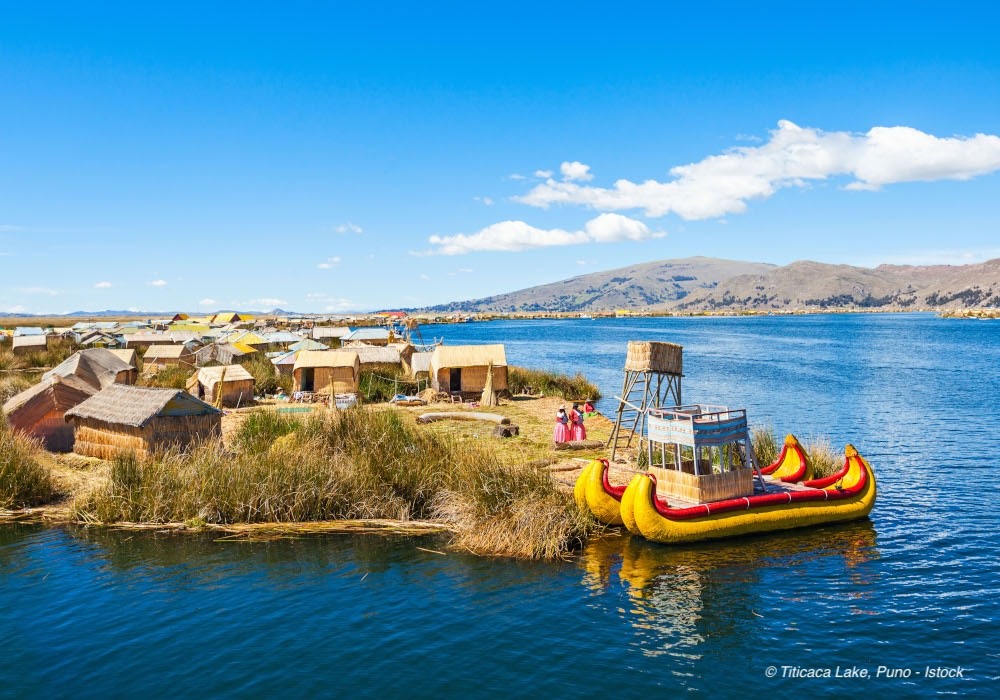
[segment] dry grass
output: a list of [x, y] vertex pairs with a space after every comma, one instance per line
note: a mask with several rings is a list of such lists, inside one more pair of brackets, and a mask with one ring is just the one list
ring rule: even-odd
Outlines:
[[42, 450], [36, 442], [10, 429], [4, 416], [0, 411], [0, 508], [13, 508], [37, 505], [47, 501], [53, 496], [54, 486], [51, 471], [41, 462]]
[[187, 382], [196, 370], [195, 368], [184, 365], [170, 366], [162, 368], [155, 372], [151, 372], [141, 375], [137, 383], [140, 386], [179, 389], [186, 389]]
[[7, 401], [7, 400], [35, 384], [36, 376], [26, 373], [18, 372], [16, 373], [0, 375], [0, 406]]
[[478, 553], [531, 558], [553, 558], [582, 544], [591, 526], [545, 472], [532, 465], [523, 452], [515, 448], [496, 450], [496, 443], [463, 439], [416, 427], [408, 417], [395, 410], [368, 410], [360, 408], [298, 420], [262, 409], [248, 417], [235, 433], [231, 453], [218, 442], [201, 444], [184, 453], [173, 451], [142, 459], [131, 454], [112, 460], [107, 482], [75, 501], [74, 510], [78, 518], [91, 521], [245, 523], [367, 519], [435, 519], [446, 522], [456, 534], [456, 543]]
[[773, 463], [777, 457], [780, 451], [780, 445], [772, 425], [755, 427], [752, 431], [752, 441], [754, 454], [758, 462], [761, 467], [767, 466]]
[[554, 372], [511, 366], [508, 370], [508, 388], [512, 394], [542, 394], [548, 396], [558, 396], [570, 401], [598, 400], [601, 396], [600, 391], [597, 386], [588, 381], [583, 375], [579, 373], [572, 377]]

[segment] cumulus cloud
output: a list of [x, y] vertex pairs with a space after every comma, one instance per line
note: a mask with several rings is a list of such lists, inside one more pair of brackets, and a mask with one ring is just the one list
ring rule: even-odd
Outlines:
[[150, 285], [156, 287], [163, 287], [167, 285], [166, 281], [162, 279], [157, 279], [149, 282]]
[[336, 232], [342, 234], [349, 233], [360, 234], [364, 232], [362, 227], [351, 222], [347, 222], [336, 227]]
[[333, 256], [322, 262], [316, 266], [320, 269], [330, 269], [338, 265], [341, 261], [341, 256]]
[[94, 284], [94, 288], [101, 289], [107, 289], [113, 286], [110, 281], [100, 281]]
[[621, 178], [609, 188], [578, 184], [577, 180], [589, 179], [589, 168], [578, 163], [563, 163], [564, 181], [548, 179], [514, 201], [543, 208], [556, 204], [584, 205], [600, 211], [643, 210], [647, 216], [658, 217], [673, 213], [687, 220], [708, 219], [745, 211], [748, 200], [768, 198], [784, 187], [806, 187], [808, 183], [842, 175], [853, 179], [846, 189], [871, 191], [890, 184], [915, 181], [964, 180], [1000, 170], [1000, 136], [984, 134], [940, 138], [909, 127], [875, 127], [863, 134], [842, 131], [832, 132], [806, 128], [783, 119], [766, 142], [758, 146], [742, 146], [670, 170], [673, 180], [636, 182]]
[[552, 177], [554, 171], [550, 170], [535, 170], [534, 176], [539, 178], [546, 179]]
[[563, 162], [559, 167], [565, 181], [575, 181], [573, 180], [588, 181], [594, 177], [590, 172], [590, 166], [577, 161], [571, 162]]
[[491, 206], [494, 204], [494, 200], [488, 196], [476, 196], [472, 198], [475, 201], [480, 202], [486, 206]]
[[525, 178], [527, 177], [519, 173], [512, 173], [507, 176], [507, 179], [518, 181], [527, 179]]
[[532, 226], [523, 221], [505, 221], [490, 225], [473, 234], [459, 234], [448, 236], [432, 235], [428, 241], [436, 248], [431, 253], [445, 255], [459, 255], [473, 252], [492, 251], [515, 252], [535, 248], [593, 243], [605, 243], [631, 240], [638, 241], [660, 237], [666, 234], [651, 231], [645, 223], [617, 214], [605, 213], [587, 222], [582, 230], [570, 231], [559, 229], [541, 229]]
[[204, 298], [198, 302], [199, 306], [212, 306], [217, 305], [217, 301], [211, 298]]

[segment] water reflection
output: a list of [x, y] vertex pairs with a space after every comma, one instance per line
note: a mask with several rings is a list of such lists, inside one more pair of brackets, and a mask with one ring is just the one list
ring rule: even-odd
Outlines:
[[591, 542], [581, 554], [582, 582], [602, 605], [609, 598], [623, 602], [621, 612], [634, 630], [634, 640], [647, 655], [680, 654], [697, 658], [698, 647], [708, 639], [739, 639], [747, 627], [767, 618], [787, 617], [788, 607], [834, 603], [852, 614], [874, 614], [876, 602], [873, 597], [879, 575], [872, 563], [879, 558], [874, 525], [868, 520], [816, 529], [684, 546], [657, 545], [638, 537], [611, 536]]

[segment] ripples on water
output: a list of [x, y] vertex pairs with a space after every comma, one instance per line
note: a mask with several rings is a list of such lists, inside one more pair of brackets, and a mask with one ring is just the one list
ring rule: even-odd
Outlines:
[[[914, 694], [986, 692], [1000, 680], [998, 605], [997, 467], [1000, 439], [992, 417], [1000, 405], [1000, 324], [941, 320], [928, 316], [855, 316], [747, 319], [648, 319], [471, 324], [428, 329], [454, 343], [504, 341], [510, 363], [585, 371], [610, 398], [618, 391], [627, 339], [664, 339], [685, 345], [685, 400], [746, 405], [753, 420], [804, 436], [828, 436], [837, 448], [851, 440], [875, 466], [881, 495], [870, 521], [673, 549], [619, 536], [601, 540], [567, 563], [522, 563], [422, 552], [427, 540], [336, 537], [255, 544], [214, 541], [210, 538], [15, 526], [0, 527], [0, 696], [130, 696], [155, 689], [178, 695], [453, 694], [624, 695], [680, 689], [717, 691], [724, 697], [751, 691]], [[848, 668], [964, 666], [965, 681], [766, 679], [764, 669], [781, 664]]]

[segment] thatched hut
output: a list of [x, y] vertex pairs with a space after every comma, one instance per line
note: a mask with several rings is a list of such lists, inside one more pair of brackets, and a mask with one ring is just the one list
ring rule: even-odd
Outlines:
[[4, 404], [3, 411], [12, 427], [39, 439], [47, 450], [59, 452], [69, 452], [73, 446], [73, 430], [64, 420], [65, 412], [89, 398], [105, 387], [115, 383], [131, 384], [135, 381], [136, 371], [134, 367], [118, 359], [111, 351], [103, 349], [89, 349], [78, 352], [43, 375], [39, 383], [12, 397]]
[[489, 365], [493, 367], [493, 390], [499, 392], [507, 389], [507, 366], [504, 346], [500, 344], [489, 345], [439, 346], [433, 351], [430, 364], [430, 376], [432, 388], [438, 391], [454, 393], [481, 394], [486, 384]]
[[292, 376], [298, 351], [289, 351], [278, 354], [270, 360], [280, 376]]
[[134, 384], [137, 378], [136, 366], [121, 359], [115, 351], [102, 348], [93, 348], [78, 351], [44, 375], [43, 378], [55, 375], [64, 377], [75, 376], [89, 384], [96, 392], [113, 383]]
[[358, 354], [361, 371], [367, 371], [386, 374], [391, 376], [404, 369], [400, 347], [394, 346], [365, 346], [350, 347], [350, 349], [336, 350], [332, 352], [350, 352]]
[[40, 440], [45, 449], [55, 452], [68, 452], [73, 449], [74, 433], [72, 426], [67, 425], [64, 418], [66, 412], [85, 401], [96, 393], [95, 389], [83, 380], [71, 375], [67, 377], [53, 375], [12, 397], [2, 407], [10, 426]]
[[148, 347], [143, 357], [143, 373], [154, 373], [167, 367], [177, 366], [194, 367], [194, 352], [186, 345], [179, 344], [177, 345], [152, 345]]
[[45, 335], [14, 335], [12, 341], [12, 345], [11, 350], [14, 355], [26, 355], [34, 353], [44, 352], [49, 349], [49, 338]]
[[182, 390], [130, 386], [113, 384], [66, 412], [65, 419], [73, 424], [75, 432], [74, 450], [77, 454], [107, 459], [128, 451], [134, 451], [141, 456], [174, 446], [184, 448], [197, 440], [221, 436], [222, 411]]
[[[141, 369], [137, 352], [133, 349], [113, 349], [109, 348], [108, 351], [115, 355], [119, 359], [137, 369]], [[128, 383], [135, 383], [133, 382], [125, 382]]]
[[360, 360], [357, 352], [349, 351], [302, 351], [297, 354], [293, 370], [293, 392], [313, 392], [321, 394], [341, 394], [357, 392], [360, 369]]
[[188, 381], [187, 388], [189, 393], [214, 405], [231, 407], [245, 405], [253, 401], [254, 395], [254, 377], [242, 366], [237, 364], [202, 368]]

